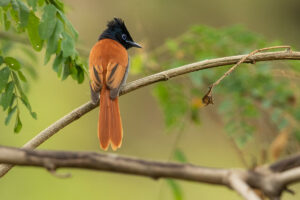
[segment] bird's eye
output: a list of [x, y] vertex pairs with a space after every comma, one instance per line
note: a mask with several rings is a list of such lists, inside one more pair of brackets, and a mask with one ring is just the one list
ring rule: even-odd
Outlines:
[[127, 35], [126, 34], [122, 34], [122, 39], [125, 40], [127, 39]]

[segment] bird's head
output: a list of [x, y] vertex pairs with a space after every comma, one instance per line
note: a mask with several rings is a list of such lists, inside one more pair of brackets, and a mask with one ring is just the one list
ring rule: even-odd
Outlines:
[[100, 35], [99, 40], [108, 38], [117, 41], [121, 44], [127, 49], [134, 47], [141, 48], [141, 47], [138, 43], [134, 42], [130, 34], [127, 29], [123, 20], [119, 18], [114, 18], [113, 20], [109, 21], [107, 25], [107, 29]]

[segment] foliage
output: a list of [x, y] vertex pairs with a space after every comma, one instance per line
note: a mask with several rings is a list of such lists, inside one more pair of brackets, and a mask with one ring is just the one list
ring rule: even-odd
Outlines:
[[173, 193], [173, 195], [175, 200], [182, 200], [183, 198], [182, 190], [178, 183], [175, 180], [171, 179], [166, 179], [167, 183], [171, 189]]
[[[300, 112], [299, 95], [299, 88], [295, 86], [295, 82], [287, 78], [275, 76], [276, 72], [283, 70], [291, 74], [299, 73], [299, 61], [291, 62], [266, 62], [256, 63], [255, 65], [243, 64], [237, 68], [235, 72], [225, 79], [214, 91], [216, 105], [225, 127], [230, 137], [234, 139], [239, 147], [243, 147], [248, 141], [252, 139], [254, 134], [259, 132], [259, 120], [267, 120], [262, 117], [266, 114], [271, 117], [266, 119], [279, 131], [290, 125], [295, 133], [296, 138], [299, 138], [299, 125], [291, 122], [299, 121]], [[133, 66], [135, 72], [147, 74], [147, 71], [156, 72], [177, 67], [181, 65], [201, 60], [212, 58], [249, 53], [253, 50], [274, 45], [278, 45], [279, 41], [269, 42], [261, 36], [251, 32], [240, 26], [235, 26], [219, 29], [203, 26], [194, 26], [187, 32], [175, 39], [170, 39], [162, 46], [157, 49], [149, 56], [143, 59], [140, 66]], [[198, 124], [200, 118], [199, 113], [201, 106], [201, 100], [207, 90], [208, 86], [215, 81], [228, 70], [228, 67], [217, 68], [190, 73], [185, 77], [161, 83], [155, 86], [154, 91], [154, 95], [157, 99], [164, 113], [166, 127], [171, 128], [176, 127], [181, 119], [188, 115], [191, 121]]]
[[[239, 148], [244, 148], [247, 143], [253, 139], [255, 134], [263, 140], [268, 139], [267, 143], [271, 151], [274, 149], [282, 151], [286, 146], [282, 146], [288, 141], [277, 141], [277, 147], [272, 149], [274, 135], [279, 134], [284, 130], [288, 129], [299, 142], [300, 140], [300, 128], [299, 124], [300, 116], [300, 105], [299, 101], [300, 91], [296, 81], [293, 77], [299, 77], [300, 66], [299, 61], [281, 62], [259, 62], [254, 65], [242, 64], [214, 90], [215, 108], [229, 137], [233, 139]], [[202, 25], [192, 27], [185, 33], [177, 38], [168, 40], [161, 46], [150, 53], [137, 55], [132, 58], [132, 73], [146, 75], [178, 67], [182, 65], [202, 60], [241, 54], [247, 54], [257, 49], [281, 44], [277, 41], [269, 42], [263, 37], [248, 30], [241, 26], [235, 26], [217, 29]], [[208, 90], [208, 87], [226, 72], [230, 66], [199, 71], [169, 81], [156, 84], [153, 89], [153, 93], [157, 100], [164, 114], [165, 128], [173, 130], [180, 125], [183, 118], [189, 118], [188, 123], [200, 124], [200, 110], [203, 106], [202, 98]], [[175, 199], [182, 199], [182, 190], [179, 184], [173, 180], [167, 180]], [[184, 152], [175, 147], [175, 160], [186, 163]], [[269, 129], [276, 131], [271, 137], [267, 137], [267, 133], [260, 131]], [[288, 140], [288, 137], [278, 137], [282, 139]], [[287, 76], [281, 76], [288, 73], [291, 77]], [[278, 154], [282, 152], [270, 152]], [[261, 127], [262, 125], [272, 127]], [[293, 143], [294, 139], [288, 142]]]
[[[22, 35], [26, 35], [33, 49], [21, 48], [23, 53], [27, 54], [35, 60], [32, 50], [39, 52], [45, 47], [44, 65], [48, 63], [52, 57], [54, 58], [53, 69], [57, 74], [64, 81], [69, 75], [80, 84], [84, 81], [84, 73], [86, 70], [75, 48], [75, 43], [78, 37], [78, 33], [66, 17], [64, 13], [64, 4], [58, 0], [29, 0], [25, 1], [19, 0], [0, 0], [0, 24], [5, 31], [8, 32]], [[20, 58], [10, 56], [10, 51], [15, 44], [9, 41], [2, 41], [0, 55], [0, 104], [7, 113], [5, 124], [8, 124], [11, 118], [16, 114], [15, 128], [14, 130], [16, 133], [20, 131], [22, 127], [20, 116], [19, 101], [21, 101], [29, 111], [32, 117], [36, 119], [36, 113], [32, 111], [31, 106], [22, 87], [27, 83], [27, 76], [23, 73], [26, 68], [25, 64]], [[29, 74], [34, 78], [35, 72], [34, 68], [27, 67]]]

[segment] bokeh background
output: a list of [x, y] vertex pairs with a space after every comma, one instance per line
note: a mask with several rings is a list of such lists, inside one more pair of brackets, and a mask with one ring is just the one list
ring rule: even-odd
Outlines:
[[[145, 48], [141, 50], [129, 50], [132, 55], [140, 51], [147, 52], [159, 47], [166, 39], [178, 36], [183, 33], [191, 26], [197, 24], [203, 24], [215, 27], [222, 27], [237, 24], [242, 24], [250, 30], [261, 34], [270, 39], [279, 39], [285, 44], [289, 44], [296, 48], [299, 47], [300, 28], [299, 23], [300, 11], [300, 2], [296, 0], [277, 1], [271, 0], [254, 0], [250, 1], [240, 0], [213, 0], [209, 1], [195, 0], [155, 0], [149, 1], [129, 0], [125, 1], [115, 0], [108, 1], [92, 0], [66, 0], [68, 17], [79, 33], [79, 46], [88, 51], [97, 40], [98, 36], [105, 27], [108, 20], [116, 16], [124, 19], [135, 41], [141, 43]], [[128, 199], [132, 200], [137, 199], [175, 199], [165, 181], [132, 176], [82, 170], [59, 170], [58, 173], [70, 172], [73, 177], [66, 179], [58, 179], [43, 169], [27, 167], [16, 167], [0, 180], [0, 198], [5, 200], [64, 199]], [[23, 126], [21, 133], [14, 135], [11, 125], [7, 127], [0, 123], [0, 145], [21, 146], [49, 125], [75, 108], [89, 100], [89, 88], [87, 79], [83, 84], [79, 85], [69, 78], [62, 82], [58, 80], [56, 75], [50, 66], [44, 66], [41, 58], [37, 80], [32, 80], [28, 95], [34, 110], [38, 115], [38, 121], [28, 116], [26, 109], [22, 112]], [[123, 147], [116, 153], [126, 155], [156, 160], [168, 160], [176, 138], [176, 133], [166, 132], [164, 128], [163, 115], [151, 91], [152, 85], [120, 97], [120, 105], [124, 131]], [[244, 167], [239, 157], [236, 147], [224, 132], [218, 122], [213, 116], [214, 106], [210, 106], [201, 110], [201, 115], [207, 116], [202, 119], [201, 126], [187, 126], [178, 144], [185, 154], [189, 162], [200, 165], [214, 167]], [[98, 109], [96, 109], [62, 130], [38, 148], [41, 149], [89, 151], [101, 152], [98, 146], [97, 131]], [[183, 190], [184, 199], [241, 199], [238, 195], [224, 187], [178, 181]], [[300, 194], [293, 196], [285, 194], [283, 199], [298, 199]], [[135, 80], [138, 76], [130, 76], [128, 81]], [[300, 184], [292, 187], [300, 192]], [[0, 114], [0, 122], [4, 121], [4, 117]]]

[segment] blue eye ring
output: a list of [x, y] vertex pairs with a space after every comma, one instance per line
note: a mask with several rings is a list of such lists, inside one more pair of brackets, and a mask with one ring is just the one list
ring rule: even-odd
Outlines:
[[127, 35], [126, 34], [122, 34], [122, 39], [125, 40], [127, 39]]

